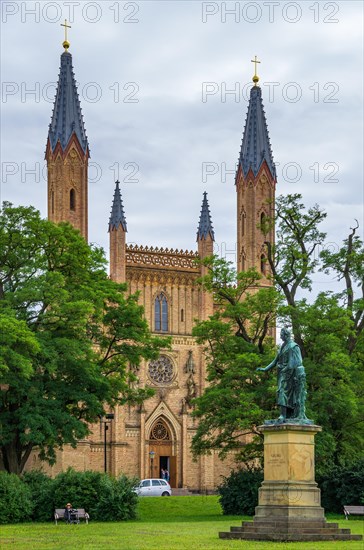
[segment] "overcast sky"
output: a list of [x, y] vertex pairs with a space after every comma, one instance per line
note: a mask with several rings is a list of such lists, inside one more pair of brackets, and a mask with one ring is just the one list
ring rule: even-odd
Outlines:
[[[66, 18], [70, 21], [69, 41], [91, 153], [89, 192], [89, 240], [108, 249], [107, 227], [115, 181], [119, 176], [128, 226], [128, 242], [194, 250], [203, 190], [207, 190], [215, 230], [217, 250], [233, 261], [236, 238], [236, 210], [234, 176], [247, 108], [247, 99], [254, 68], [250, 61], [256, 54], [261, 61], [258, 70], [278, 178], [277, 193], [302, 192], [306, 205], [318, 203], [327, 210], [328, 246], [337, 246], [357, 218], [363, 227], [363, 36], [363, 5], [361, 1], [329, 2], [210, 2], [190, 1], [80, 2], [2, 2], [2, 36], [1, 40], [2, 94], [1, 154], [2, 158], [1, 200], [34, 205], [46, 216], [46, 189], [44, 155], [64, 36], [60, 23]], [[318, 275], [316, 288], [324, 290], [328, 284]]]

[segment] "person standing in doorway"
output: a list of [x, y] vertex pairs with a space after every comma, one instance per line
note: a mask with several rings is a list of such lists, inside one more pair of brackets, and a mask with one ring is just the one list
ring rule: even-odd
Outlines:
[[169, 483], [170, 478], [169, 473], [169, 472], [166, 468], [164, 471], [164, 475], [165, 475], [164, 479]]
[[162, 467], [161, 472], [161, 477], [162, 479], [166, 479], [165, 472], [165, 471]]

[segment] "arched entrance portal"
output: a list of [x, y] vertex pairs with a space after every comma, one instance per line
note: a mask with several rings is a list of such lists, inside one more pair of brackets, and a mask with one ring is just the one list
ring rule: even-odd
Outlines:
[[159, 418], [153, 425], [150, 432], [149, 441], [149, 451], [153, 451], [155, 454], [153, 459], [150, 465], [151, 477], [161, 478], [161, 469], [168, 470], [170, 478], [170, 483], [171, 487], [177, 487], [176, 457], [174, 454], [174, 448], [171, 431], [163, 419]]

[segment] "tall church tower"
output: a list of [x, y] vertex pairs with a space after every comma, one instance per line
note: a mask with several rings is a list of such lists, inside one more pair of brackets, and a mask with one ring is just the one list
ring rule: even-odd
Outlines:
[[[255, 267], [263, 276], [262, 284], [270, 284], [266, 278], [269, 273], [269, 267], [266, 257], [264, 241], [274, 242], [274, 227], [270, 228], [269, 232], [265, 234], [259, 227], [264, 221], [265, 217], [274, 217], [274, 209], [276, 174], [262, 99], [262, 91], [258, 84], [259, 78], [255, 72], [253, 79], [254, 85], [251, 90], [248, 111], [246, 119], [236, 177], [237, 207], [237, 251], [238, 255], [237, 268], [239, 272]], [[259, 62], [255, 59], [255, 63]]]
[[[62, 54], [59, 78], [52, 117], [49, 129], [45, 157], [48, 169], [48, 219], [57, 223], [63, 221], [70, 222], [83, 236], [87, 241], [88, 235], [88, 170], [89, 148], [82, 115], [72, 63], [72, 55], [68, 52], [69, 44], [66, 37], [63, 46], [65, 50]], [[66, 21], [65, 26], [66, 32], [68, 27]]]

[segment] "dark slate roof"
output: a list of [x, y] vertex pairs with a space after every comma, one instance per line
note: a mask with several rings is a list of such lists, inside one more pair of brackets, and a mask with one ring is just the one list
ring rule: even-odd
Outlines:
[[127, 232], [127, 225], [125, 216], [124, 209], [119, 186], [120, 181], [116, 181], [116, 185], [114, 194], [112, 207], [110, 215], [109, 224], [109, 232], [114, 229], [118, 229], [121, 224], [125, 232]]
[[208, 201], [207, 200], [207, 194], [205, 191], [201, 209], [199, 224], [197, 234], [197, 240], [202, 238], [206, 239], [209, 233], [213, 241], [215, 240], [213, 227], [212, 225], [211, 218]]
[[265, 160], [275, 181], [276, 178], [276, 171], [271, 148], [264, 108], [262, 100], [262, 94], [260, 86], [253, 86], [250, 93], [250, 98], [243, 136], [239, 160], [242, 169], [245, 176], [251, 168], [255, 176], [256, 176], [264, 160]]
[[73, 133], [77, 136], [79, 143], [85, 154], [89, 146], [83, 120], [72, 63], [72, 55], [66, 51], [61, 56], [61, 64], [59, 78], [52, 117], [49, 127], [49, 133], [48, 135], [52, 151], [54, 150], [59, 140], [63, 150], [66, 148]]

